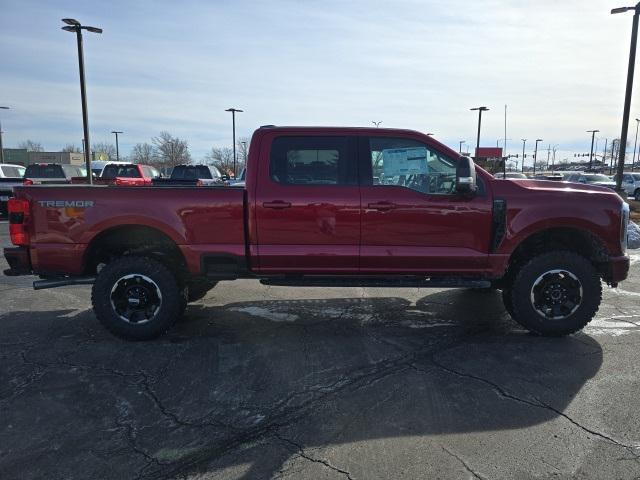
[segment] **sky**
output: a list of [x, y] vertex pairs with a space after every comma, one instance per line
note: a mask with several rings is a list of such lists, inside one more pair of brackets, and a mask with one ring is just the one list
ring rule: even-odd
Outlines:
[[[598, 149], [620, 133], [629, 48], [632, 14], [610, 15], [611, 8], [625, 5], [605, 0], [481, 0], [251, 1], [193, 0], [171, 1], [64, 1], [0, 0], [0, 104], [12, 109], [0, 111], [5, 147], [14, 147], [26, 138], [42, 143], [46, 150], [58, 150], [70, 142], [79, 146], [83, 135], [75, 35], [61, 30], [61, 18], [70, 17], [105, 30], [102, 35], [85, 33], [84, 42], [91, 142], [115, 142], [111, 130], [121, 130], [120, 151], [127, 155], [136, 143], [148, 142], [163, 129], [188, 141], [193, 158], [199, 160], [214, 146], [231, 146], [231, 114], [223, 111], [231, 106], [245, 110], [236, 116], [238, 137], [246, 137], [263, 124], [296, 125], [372, 126], [372, 121], [382, 121], [381, 127], [408, 128], [434, 133], [435, 138], [457, 150], [461, 139], [475, 147], [478, 114], [468, 109], [484, 104], [491, 109], [483, 114], [481, 146], [493, 146], [504, 137], [504, 109], [507, 104], [507, 153], [521, 153], [523, 137], [530, 153], [537, 137], [543, 139], [538, 148], [557, 145], [558, 160], [589, 151], [592, 136], [585, 130], [598, 129]], [[632, 102], [630, 136], [632, 152], [637, 118], [640, 114], [640, 91]]]

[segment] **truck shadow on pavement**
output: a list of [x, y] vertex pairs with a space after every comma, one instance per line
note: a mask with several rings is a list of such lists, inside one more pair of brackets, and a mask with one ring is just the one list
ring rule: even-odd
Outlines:
[[[505, 431], [535, 427], [562, 416], [575, 429], [579, 424], [563, 411], [602, 364], [602, 349], [596, 340], [584, 334], [558, 339], [537, 338], [519, 329], [505, 313], [497, 293], [450, 290], [426, 295], [414, 304], [400, 297], [305, 300], [271, 300], [207, 306], [206, 302], [188, 307], [186, 318], [167, 336], [154, 342], [124, 342], [105, 333], [89, 311], [74, 315], [68, 311], [46, 313], [15, 312], [4, 317], [7, 327], [1, 338], [0, 407], [10, 428], [0, 429], [0, 445], [5, 445], [0, 476], [29, 478], [45, 471], [49, 477], [99, 478], [166, 478], [197, 473], [223, 478], [263, 478], [296, 476], [296, 462], [310, 462], [348, 477], [368, 477], [364, 464], [384, 466], [384, 458], [356, 458], [333, 451], [337, 445], [361, 444], [360, 455], [379, 457], [386, 447], [368, 451], [369, 442], [407, 442], [407, 455], [417, 455], [411, 439], [433, 437], [424, 455], [449, 453], [443, 435]], [[505, 441], [515, 442], [520, 441], [505, 433]]]

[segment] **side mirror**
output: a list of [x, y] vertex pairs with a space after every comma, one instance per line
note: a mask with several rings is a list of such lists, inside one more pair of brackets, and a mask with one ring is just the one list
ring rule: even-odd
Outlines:
[[461, 156], [458, 162], [456, 170], [456, 192], [464, 195], [474, 194], [477, 190], [475, 165], [473, 160], [469, 157]]

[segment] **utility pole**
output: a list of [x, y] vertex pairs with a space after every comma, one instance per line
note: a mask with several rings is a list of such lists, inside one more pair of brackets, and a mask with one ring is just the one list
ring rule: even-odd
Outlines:
[[636, 123], [637, 121], [635, 140], [634, 145], [634, 149], [632, 165], [631, 170], [634, 171], [635, 160], [636, 156], [637, 141], [638, 135], [638, 127], [640, 124], [640, 119], [636, 118]]
[[459, 140], [459, 151], [460, 155], [462, 152], [461, 147], [462, 149], [462, 144], [466, 143], [466, 141], [465, 140], [461, 140], [460, 142]]
[[525, 146], [527, 139], [521, 139], [523, 143], [522, 154], [522, 172], [524, 172], [525, 151]]
[[546, 165], [546, 170], [550, 169], [549, 168], [549, 162], [550, 158], [551, 148], [550, 144], [548, 144], [548, 153]]

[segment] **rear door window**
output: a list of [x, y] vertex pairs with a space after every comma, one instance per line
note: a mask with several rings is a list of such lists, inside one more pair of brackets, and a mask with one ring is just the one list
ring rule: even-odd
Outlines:
[[113, 179], [117, 177], [128, 178], [140, 178], [141, 176], [137, 166], [135, 165], [108, 165], [103, 169], [102, 177], [108, 179]]
[[54, 165], [35, 164], [27, 166], [25, 173], [25, 178], [65, 178], [65, 175], [61, 166], [62, 165]]
[[357, 185], [357, 163], [355, 159], [353, 144], [347, 136], [332, 136], [321, 137], [309, 136], [307, 137], [278, 137], [272, 142], [270, 157], [270, 179], [281, 184], [296, 185]]

